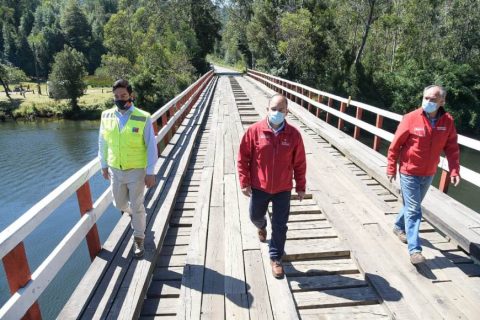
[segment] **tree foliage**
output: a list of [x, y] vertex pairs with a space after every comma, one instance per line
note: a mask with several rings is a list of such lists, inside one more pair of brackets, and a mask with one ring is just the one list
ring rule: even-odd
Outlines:
[[252, 0], [225, 1], [226, 18], [222, 32], [222, 58], [229, 63], [244, 60], [256, 68], [316, 87], [337, 94], [343, 95], [401, 113], [408, 112], [419, 105], [423, 87], [433, 83], [444, 85], [448, 91], [446, 107], [455, 117], [461, 131], [480, 134], [480, 109], [478, 77], [480, 70], [480, 1], [456, 0], [419, 1], [411, 0], [278, 0], [274, 1]]
[[78, 102], [78, 98], [82, 96], [86, 87], [83, 79], [87, 73], [85, 68], [86, 60], [83, 54], [75, 49], [67, 46], [65, 46], [64, 50], [55, 55], [52, 70], [49, 76], [49, 94], [56, 99], [69, 99], [73, 112], [79, 112]]

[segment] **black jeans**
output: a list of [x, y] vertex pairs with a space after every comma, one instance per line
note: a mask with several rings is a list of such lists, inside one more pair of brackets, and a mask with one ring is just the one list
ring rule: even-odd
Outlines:
[[269, 245], [269, 252], [271, 260], [279, 260], [283, 257], [286, 238], [286, 234], [288, 229], [287, 224], [289, 216], [291, 191], [287, 191], [274, 194], [267, 193], [257, 189], [252, 189], [252, 193], [249, 207], [250, 219], [255, 226], [260, 229], [266, 227], [267, 221], [265, 217], [270, 201], [272, 202], [272, 230], [271, 239]]

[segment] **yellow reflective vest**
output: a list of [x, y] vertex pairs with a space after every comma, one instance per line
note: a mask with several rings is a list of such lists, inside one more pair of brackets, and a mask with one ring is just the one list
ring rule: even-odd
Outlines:
[[150, 114], [140, 109], [134, 108], [125, 126], [120, 131], [117, 118], [115, 115], [115, 107], [102, 112], [101, 118], [102, 134], [107, 146], [107, 166], [122, 170], [144, 168], [147, 166], [147, 148], [144, 139], [144, 132], [146, 121]]

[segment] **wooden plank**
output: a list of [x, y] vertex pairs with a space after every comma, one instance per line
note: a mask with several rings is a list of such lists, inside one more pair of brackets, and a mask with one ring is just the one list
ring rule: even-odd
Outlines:
[[375, 304], [379, 304], [379, 298], [373, 289], [369, 287], [362, 287], [360, 288], [336, 289], [321, 291], [314, 291], [298, 292], [294, 293], [294, 298], [299, 309], [314, 308], [327, 308], [343, 306], [353, 306]]
[[[271, 269], [268, 244], [266, 243], [261, 243], [260, 245], [265, 276], [270, 297], [270, 301], [274, 318], [278, 320], [294, 320], [299, 319], [292, 293], [291, 292], [286, 277], [279, 279], [274, 278], [272, 274]], [[267, 232], [271, 235], [271, 223], [267, 223]]]
[[322, 229], [317, 229], [295, 230], [288, 230], [287, 233], [287, 240], [304, 239], [327, 238], [336, 238], [337, 236], [337, 232], [332, 228], [324, 228]]
[[355, 274], [359, 272], [357, 265], [353, 261], [352, 259], [347, 259], [344, 258], [340, 259], [316, 260], [296, 261], [284, 262], [284, 270], [288, 277], [301, 276], [317, 276], [333, 274]]
[[166, 246], [163, 246], [160, 252], [160, 256], [182, 255], [183, 255], [187, 254], [188, 246], [189, 245], [182, 245], [170, 246], [164, 245]]
[[159, 256], [157, 260], [156, 267], [183, 267], [185, 264], [186, 259], [186, 255], [175, 255], [171, 256]]
[[[201, 306], [203, 287], [203, 279], [205, 270], [204, 266], [206, 253], [207, 235], [209, 216], [210, 199], [213, 175], [213, 167], [206, 167], [202, 174], [202, 189], [200, 193], [196, 211], [192, 227], [191, 242], [188, 250], [186, 263], [183, 274], [179, 307], [177, 314], [178, 319], [199, 319], [201, 314]], [[209, 151], [215, 153], [215, 144], [209, 144]]]
[[145, 299], [142, 311], [142, 316], [165, 315], [171, 315], [175, 317], [178, 300], [177, 298], [156, 298], [154, 299]]
[[183, 267], [159, 267], [154, 269], [152, 280], [160, 281], [165, 280], [181, 280], [182, 278], [183, 271]]
[[328, 308], [310, 309], [303, 309], [299, 310], [302, 320], [363, 320], [386, 319], [391, 319], [390, 315], [386, 311], [384, 307], [378, 304], [373, 305], [355, 306]]
[[297, 259], [305, 259], [327, 257], [349, 257], [350, 251], [338, 238], [331, 238], [329, 239], [318, 239], [296, 240], [287, 240], [285, 247], [285, 253], [284, 260], [289, 261]]
[[208, 232], [207, 247], [207, 254], [205, 264], [205, 270], [201, 310], [201, 318], [214, 320], [224, 318], [225, 310], [225, 299], [224, 295], [225, 283], [224, 268], [225, 270], [225, 260], [224, 241], [225, 237], [224, 220], [224, 212], [223, 207], [211, 207]]
[[269, 319], [273, 319], [272, 308], [270, 304], [269, 293], [267, 289], [267, 283], [265, 277], [265, 273], [261, 271], [263, 268], [263, 263], [260, 250], [248, 250], [244, 252], [245, 268], [246, 280], [248, 291], [248, 307], [250, 315], [250, 319], [256, 319], [260, 320]]
[[314, 229], [331, 228], [332, 226], [330, 222], [326, 220], [319, 220], [321, 221], [307, 222], [288, 222], [287, 225], [289, 230], [299, 230]]
[[181, 281], [177, 281], [152, 281], [147, 292], [147, 298], [172, 298], [179, 297], [180, 291]]
[[237, 184], [234, 173], [224, 175], [225, 187], [225, 212], [229, 212], [225, 216], [225, 248], [229, 248], [225, 252], [225, 314], [227, 319], [233, 318], [244, 319], [248, 319], [248, 304], [245, 280], [244, 265], [242, 250], [242, 245], [237, 193], [235, 190]]
[[334, 275], [312, 276], [308, 276], [294, 277], [290, 276], [288, 279], [293, 292], [301, 291], [320, 290], [326, 290], [344, 288], [366, 287], [368, 284], [365, 280], [364, 276], [360, 274], [348, 274], [346, 275]]
[[312, 222], [317, 221], [326, 220], [326, 217], [322, 214], [313, 214], [307, 213], [309, 214], [294, 214], [289, 216], [289, 221], [294, 222]]
[[173, 246], [176, 245], [188, 245], [190, 242], [190, 236], [182, 235], [169, 235], [169, 233], [167, 233], [167, 235], [164, 240], [163, 245]]

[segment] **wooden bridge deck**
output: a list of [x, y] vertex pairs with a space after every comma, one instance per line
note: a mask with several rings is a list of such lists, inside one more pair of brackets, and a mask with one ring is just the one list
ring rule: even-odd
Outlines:
[[[255, 229], [248, 219], [248, 199], [241, 194], [236, 171], [236, 159], [240, 138], [249, 125], [265, 116], [268, 97], [273, 91], [249, 78], [233, 75], [221, 75], [211, 84], [164, 152], [156, 168], [161, 183], [147, 194], [146, 205], [149, 217], [145, 260], [134, 260], [131, 255], [131, 233], [128, 229], [128, 216], [123, 218], [58, 318], [226, 319], [437, 319], [446, 318], [477, 319], [480, 314], [480, 267], [450, 239], [442, 235], [427, 221], [422, 222], [421, 233], [427, 263], [417, 269], [410, 264], [406, 248], [391, 232], [394, 216], [400, 207], [397, 195], [373, 178], [374, 174], [354, 163], [318, 133], [318, 128], [311, 124], [306, 110], [291, 101], [288, 121], [302, 132], [306, 146], [308, 163], [307, 186], [308, 198], [301, 202], [293, 197], [287, 236], [284, 279], [276, 280], [271, 275], [267, 244], [259, 243]], [[381, 166], [383, 160], [365, 150], [365, 157]]]

